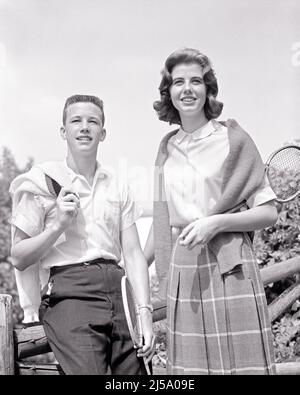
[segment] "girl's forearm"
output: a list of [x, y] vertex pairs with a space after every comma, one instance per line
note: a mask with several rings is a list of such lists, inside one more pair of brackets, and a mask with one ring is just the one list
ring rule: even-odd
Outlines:
[[265, 228], [274, 225], [276, 221], [278, 216], [276, 208], [274, 204], [267, 204], [258, 206], [242, 212], [226, 214], [220, 214], [215, 216], [217, 223], [218, 233], [225, 232], [247, 232]]

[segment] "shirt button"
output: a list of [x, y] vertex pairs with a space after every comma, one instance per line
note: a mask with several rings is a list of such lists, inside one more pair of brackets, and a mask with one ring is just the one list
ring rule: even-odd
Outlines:
[[171, 231], [173, 236], [179, 236], [180, 232], [180, 228], [174, 227], [172, 227]]

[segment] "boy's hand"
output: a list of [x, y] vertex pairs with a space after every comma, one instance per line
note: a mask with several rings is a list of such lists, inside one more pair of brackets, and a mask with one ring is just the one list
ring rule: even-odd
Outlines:
[[144, 344], [139, 348], [137, 353], [138, 357], [146, 357], [150, 360], [154, 353], [155, 349], [155, 336], [153, 332], [153, 329], [152, 314], [148, 309], [144, 308], [140, 310], [141, 322], [144, 341]]
[[66, 188], [62, 188], [57, 198], [56, 203], [57, 209], [56, 213], [56, 217], [57, 225], [60, 230], [64, 230], [68, 228], [72, 223], [78, 214], [78, 209], [80, 206], [80, 202], [79, 197], [77, 193], [71, 190]]

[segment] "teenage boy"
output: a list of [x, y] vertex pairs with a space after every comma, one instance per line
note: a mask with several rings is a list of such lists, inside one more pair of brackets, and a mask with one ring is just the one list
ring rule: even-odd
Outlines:
[[[21, 285], [23, 272], [25, 278], [30, 279], [29, 272], [37, 274], [37, 261], [44, 270], [51, 270], [46, 292], [49, 302], [43, 320], [46, 335], [57, 360], [65, 374], [114, 374], [146, 374], [142, 357], [150, 355], [154, 344], [147, 263], [141, 249], [135, 222], [139, 216], [139, 211], [125, 183], [118, 182], [117, 178], [105, 170], [96, 159], [98, 146], [105, 138], [103, 102], [98, 97], [86, 95], [74, 95], [67, 99], [63, 113], [63, 125], [60, 132], [67, 145], [67, 153], [65, 162], [49, 162], [35, 166], [28, 172], [16, 178], [10, 187], [13, 200], [12, 233], [12, 260], [18, 274], [17, 279]], [[122, 253], [127, 275], [134, 289], [140, 312], [144, 339], [144, 345], [136, 352], [132, 343], [126, 322], [121, 295], [121, 281], [124, 271], [119, 265]], [[49, 192], [49, 176], [63, 187], [57, 196]], [[27, 283], [27, 292], [37, 292], [32, 288]], [[22, 295], [32, 301], [36, 296]]]

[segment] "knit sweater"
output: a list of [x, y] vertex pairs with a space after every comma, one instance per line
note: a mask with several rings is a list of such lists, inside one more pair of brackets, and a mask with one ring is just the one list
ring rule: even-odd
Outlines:
[[[10, 190], [13, 206], [13, 216], [23, 193], [30, 193], [43, 196], [51, 196], [56, 197], [56, 193], [53, 189], [52, 185], [49, 181], [49, 176], [56, 180], [62, 185], [66, 186], [69, 182], [65, 175], [63, 162], [46, 162], [35, 166], [31, 170], [16, 177], [11, 183]], [[48, 273], [41, 268], [38, 261], [25, 270], [21, 271], [15, 269], [15, 274], [20, 304], [24, 312], [24, 316], [23, 323], [38, 321], [38, 312], [41, 300], [40, 290], [48, 282]]]
[[[221, 191], [221, 198], [208, 215], [220, 214], [228, 211], [240, 203], [247, 200], [261, 186], [264, 176], [264, 165], [259, 153], [252, 139], [238, 124], [235, 120], [230, 120], [220, 123], [228, 128], [228, 136], [230, 149], [224, 164], [224, 168]], [[167, 134], [161, 142], [155, 164], [154, 196], [153, 211], [153, 220], [155, 255], [155, 261], [159, 282], [159, 295], [162, 299], [166, 299], [166, 292], [169, 266], [171, 257], [172, 247], [172, 241], [169, 212], [165, 194], [164, 177], [164, 164], [168, 157], [167, 143], [170, 138], [177, 133], [178, 129]], [[227, 233], [219, 233], [208, 243], [208, 247], [216, 256], [221, 274], [227, 273], [241, 262], [241, 248], [243, 241], [243, 233], [229, 232]]]

